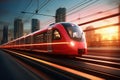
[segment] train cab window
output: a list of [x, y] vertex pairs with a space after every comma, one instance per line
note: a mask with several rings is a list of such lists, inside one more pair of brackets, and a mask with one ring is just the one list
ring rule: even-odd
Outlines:
[[53, 40], [59, 40], [61, 38], [60, 34], [58, 30], [54, 30], [53, 33]]
[[62, 23], [63, 26], [67, 32], [70, 37], [71, 38], [78, 41], [83, 41], [84, 40], [82, 36], [83, 36], [83, 32], [81, 28], [78, 26], [74, 24]]

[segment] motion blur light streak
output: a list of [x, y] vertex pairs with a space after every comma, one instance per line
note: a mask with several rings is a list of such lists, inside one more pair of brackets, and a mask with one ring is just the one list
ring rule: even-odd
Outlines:
[[[56, 42], [52, 43], [45, 43], [35, 44], [31, 44], [19, 45], [20, 46], [35, 46], [46, 45], [50, 45], [63, 44], [69, 44], [69, 42]], [[16, 46], [18, 46], [17, 44]], [[14, 44], [14, 46], [15, 46], [15, 45]]]
[[43, 52], [46, 53], [50, 51], [45, 50], [34, 50], [33, 51], [39, 52]]
[[32, 60], [45, 64], [53, 67], [56, 68], [60, 69], [67, 72], [72, 73], [76, 75], [81, 76], [87, 78], [91, 80], [105, 80], [102, 78], [100, 78], [89, 74], [85, 73], [75, 70], [73, 70], [73, 69], [62, 66], [61, 66], [57, 64], [56, 64], [46, 61], [39, 59], [31, 57], [26, 55], [20, 54], [19, 53], [8, 50], [5, 51], [7, 51], [18, 55]]
[[91, 55], [83, 55], [83, 57], [89, 57], [96, 58], [109, 59], [116, 60], [120, 60], [119, 58], [108, 57], [98, 56], [93, 55], [95, 56]]
[[94, 61], [106, 63], [110, 63], [114, 65], [115, 64], [119, 64], [115, 62], [110, 62], [101, 60], [97, 60], [84, 58], [76, 57], [76, 58], [85, 60]]

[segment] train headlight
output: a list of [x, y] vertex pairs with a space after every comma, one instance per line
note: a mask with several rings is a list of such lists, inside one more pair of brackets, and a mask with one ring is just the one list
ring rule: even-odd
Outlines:
[[72, 40], [70, 43], [71, 46], [75, 46], [75, 44]]

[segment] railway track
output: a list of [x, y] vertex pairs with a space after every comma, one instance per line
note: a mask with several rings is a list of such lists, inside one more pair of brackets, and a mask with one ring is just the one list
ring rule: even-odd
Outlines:
[[[120, 67], [119, 69], [120, 64], [120, 60], [119, 58], [109, 57], [98, 56], [90, 55], [84, 55], [81, 57], [77, 57], [70, 59], [72, 58], [62, 57], [48, 55], [44, 55], [34, 54], [26, 52], [16, 51], [18, 52], [9, 51], [7, 50], [10, 54], [20, 60], [17, 61], [19, 62], [23, 65], [26, 65], [27, 63], [27, 67], [29, 66], [31, 71], [32, 70], [37, 74], [41, 74], [39, 73], [41, 72], [45, 74], [45, 76], [46, 76], [52, 80], [71, 80], [71, 79], [75, 80], [82, 79], [86, 80], [89, 79], [93, 79], [95, 80], [95, 78], [100, 79], [113, 79], [115, 80], [120, 79]], [[46, 61], [50, 64], [52, 63], [53, 65], [47, 65], [46, 64], [45, 65]], [[52, 66], [55, 65], [59, 66], [63, 66], [61, 68], [59, 67], [54, 67]], [[31, 58], [35, 58], [35, 60], [31, 60]], [[61, 70], [64, 69], [65, 67], [65, 70]], [[40, 60], [44, 60], [42, 61]], [[32, 65], [32, 69], [31, 68]], [[38, 75], [40, 76], [42, 75]], [[69, 71], [66, 71], [67, 70]]]
[[86, 62], [86, 64], [92, 65], [87, 67], [88, 68], [91, 70], [94, 70], [92, 71], [98, 73], [98, 76], [100, 74], [102, 76], [107, 79], [116, 79], [114, 78], [119, 79], [120, 79], [120, 59], [119, 58], [107, 57], [99, 56], [89, 55], [85, 55], [82, 57], [76, 57], [78, 60]]

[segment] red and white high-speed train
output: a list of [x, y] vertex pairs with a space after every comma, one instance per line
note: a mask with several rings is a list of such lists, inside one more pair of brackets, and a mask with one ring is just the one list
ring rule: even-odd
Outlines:
[[10, 49], [27, 50], [41, 52], [52, 54], [70, 55], [77, 56], [84, 54], [88, 53], [87, 52], [87, 48], [85, 36], [82, 30], [78, 25], [71, 23], [63, 22], [59, 22], [61, 23], [58, 23], [51, 25], [44, 29], [36, 31], [36, 32], [29, 34], [25, 36], [23, 36], [14, 40], [4, 44], [0, 46], [0, 48], [9, 49]]

